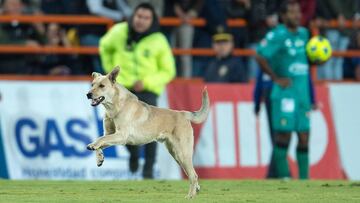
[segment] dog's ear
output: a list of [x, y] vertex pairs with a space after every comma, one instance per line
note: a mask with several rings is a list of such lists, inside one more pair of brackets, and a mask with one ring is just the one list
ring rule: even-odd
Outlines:
[[93, 79], [94, 78], [95, 78], [101, 75], [100, 73], [94, 72], [92, 74]]
[[109, 74], [108, 76], [110, 81], [114, 83], [115, 83], [117, 77], [120, 71], [120, 67], [118, 66], [116, 66]]

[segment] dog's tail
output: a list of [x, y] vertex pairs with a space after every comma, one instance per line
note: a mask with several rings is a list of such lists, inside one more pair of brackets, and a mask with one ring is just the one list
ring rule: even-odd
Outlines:
[[186, 117], [192, 122], [198, 124], [204, 122], [207, 117], [209, 112], [210, 106], [210, 102], [206, 86], [203, 90], [202, 95], [202, 104], [201, 108], [197, 111], [193, 112], [186, 112]]

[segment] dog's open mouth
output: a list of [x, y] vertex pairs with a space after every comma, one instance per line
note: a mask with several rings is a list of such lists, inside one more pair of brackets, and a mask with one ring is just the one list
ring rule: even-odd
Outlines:
[[101, 96], [97, 98], [93, 98], [91, 101], [91, 105], [93, 106], [96, 106], [100, 104], [105, 98], [104, 96]]

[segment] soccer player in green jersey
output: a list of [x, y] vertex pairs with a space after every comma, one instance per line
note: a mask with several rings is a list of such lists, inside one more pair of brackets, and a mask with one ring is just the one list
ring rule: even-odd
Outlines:
[[274, 82], [270, 95], [271, 105], [272, 125], [275, 133], [275, 142], [273, 154], [275, 160], [277, 173], [280, 178], [290, 177], [289, 167], [287, 161], [287, 150], [291, 137], [291, 132], [296, 132], [298, 138], [298, 142], [296, 156], [299, 172], [299, 179], [308, 179], [309, 163], [308, 148], [310, 125], [310, 111], [311, 109], [309, 79], [309, 64], [305, 50], [305, 46], [309, 38], [309, 33], [306, 28], [300, 27], [301, 15], [299, 2], [287, 0], [280, 6], [280, 16], [283, 23], [268, 32], [257, 48], [257, 53], [256, 58], [262, 70], [269, 75]]

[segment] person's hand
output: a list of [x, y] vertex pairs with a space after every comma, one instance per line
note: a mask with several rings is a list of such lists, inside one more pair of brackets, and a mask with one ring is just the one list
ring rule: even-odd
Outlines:
[[259, 107], [255, 107], [254, 112], [255, 116], [258, 117], [260, 112], [260, 104]]
[[337, 21], [338, 19], [339, 28], [341, 29], [345, 28], [346, 20], [346, 19], [343, 14], [341, 14], [339, 15]]
[[71, 69], [68, 67], [64, 65], [57, 65], [59, 66], [54, 66], [54, 67], [50, 69], [49, 74], [50, 75], [70, 75], [71, 73]]
[[190, 10], [189, 12], [185, 13], [183, 17], [183, 21], [188, 24], [190, 24], [190, 22], [192, 19], [197, 17], [197, 14], [195, 10]]
[[27, 40], [25, 43], [26, 46], [35, 47], [39, 47], [40, 45], [37, 41], [33, 40]]
[[321, 110], [323, 108], [322, 103], [315, 103], [311, 105], [311, 109], [314, 111]]
[[174, 7], [174, 11], [176, 15], [176, 16], [180, 18], [182, 22], [186, 21], [185, 16], [186, 16], [185, 13], [180, 6], [176, 4]]
[[251, 1], [249, 0], [237, 0], [237, 2], [243, 4], [246, 9], [250, 9], [251, 5]]
[[316, 18], [313, 22], [316, 27], [321, 27], [325, 25], [326, 23], [326, 21], [322, 18]]
[[314, 61], [314, 62], [309, 60], [309, 62], [311, 66], [315, 65], [316, 66], [320, 66], [326, 63], [328, 61]]
[[64, 47], [71, 47], [71, 44], [67, 37], [66, 32], [64, 29], [61, 29], [59, 33], [60, 35], [61, 41]]
[[360, 13], [359, 12], [354, 15], [353, 23], [353, 27], [356, 28], [360, 28]]
[[285, 88], [291, 85], [291, 80], [288, 78], [277, 78], [273, 80], [275, 81], [274, 82], [281, 86], [281, 87]]
[[135, 82], [133, 88], [134, 91], [136, 92], [140, 92], [144, 90], [144, 86], [142, 81], [139, 80]]
[[266, 17], [266, 23], [268, 27], [275, 27], [278, 23], [278, 16], [275, 14], [271, 15], [270, 15]]
[[[32, 25], [37, 32], [42, 35], [45, 35], [46, 31], [44, 24], [41, 22], [35, 22], [33, 23], [32, 24]], [[42, 12], [37, 10], [38, 11], [34, 11], [33, 15], [40, 15], [44, 14]]]

